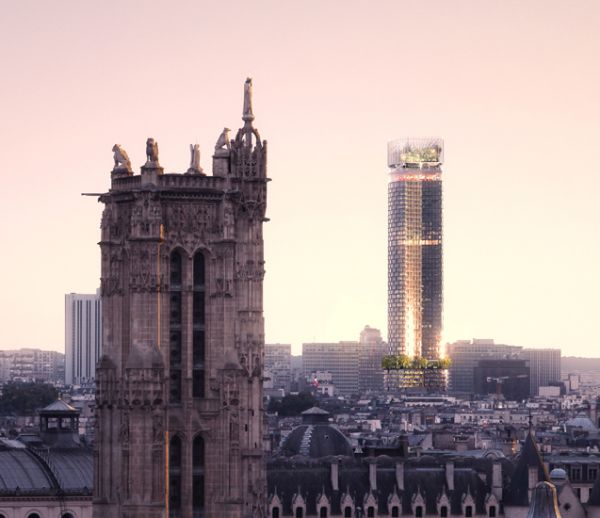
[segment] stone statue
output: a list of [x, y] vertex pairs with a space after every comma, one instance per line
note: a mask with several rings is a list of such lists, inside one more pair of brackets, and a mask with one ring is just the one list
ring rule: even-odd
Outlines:
[[126, 152], [121, 145], [115, 144], [112, 149], [114, 156], [114, 160], [115, 164], [113, 170], [114, 171], [132, 173], [131, 163], [129, 158]]
[[230, 129], [225, 127], [222, 132], [217, 141], [215, 145], [215, 151], [223, 150], [230, 150], [230, 142], [229, 135]]
[[200, 151], [199, 144], [195, 144], [195, 145], [190, 144], [191, 160], [190, 165], [190, 169], [198, 171], [201, 170], [200, 165]]
[[156, 141], [152, 138], [148, 138], [146, 144], [146, 149], [147, 163], [158, 165], [159, 161], [158, 152], [158, 146]]
[[252, 110], [252, 78], [247, 78], [244, 85], [244, 96], [243, 111], [243, 115], [242, 119], [245, 121], [252, 121], [254, 118]]

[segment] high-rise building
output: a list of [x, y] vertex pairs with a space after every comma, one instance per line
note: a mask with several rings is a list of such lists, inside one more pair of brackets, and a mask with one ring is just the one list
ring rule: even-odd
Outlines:
[[382, 367], [382, 358], [388, 354], [388, 347], [387, 343], [383, 341], [380, 330], [366, 326], [360, 333], [359, 348], [359, 389], [361, 394], [370, 391], [379, 392], [384, 390], [384, 377]]
[[273, 389], [282, 389], [286, 392], [290, 392], [291, 376], [291, 344], [265, 344], [265, 370], [271, 372]]
[[335, 388], [336, 393], [346, 394], [347, 395], [359, 393], [359, 343], [352, 341], [344, 341], [335, 343], [304, 343], [302, 346], [302, 357], [304, 373], [306, 378], [319, 371], [323, 372], [328, 371], [331, 375], [331, 381]]
[[95, 294], [83, 294], [71, 293], [65, 295], [65, 384], [70, 385], [94, 382], [96, 365], [102, 353], [102, 306], [99, 291]]
[[519, 359], [523, 347], [499, 344], [495, 344], [494, 339], [474, 339], [472, 340], [463, 340], [447, 345], [446, 353], [452, 362], [449, 371], [449, 389], [454, 392], [473, 394], [475, 390], [475, 369], [481, 360], [490, 360]]
[[139, 175], [133, 173], [125, 150], [115, 144], [115, 162], [110, 190], [99, 197], [104, 206], [101, 227], [101, 288], [103, 315], [103, 354], [97, 368], [96, 383], [97, 432], [95, 445], [94, 518], [235, 518], [265, 516], [266, 485], [263, 452], [263, 369], [264, 347], [263, 294], [264, 261], [263, 238], [267, 194], [266, 145], [252, 124], [251, 79], [246, 80], [244, 91], [243, 126], [231, 141], [226, 128], [218, 138], [213, 155], [212, 176], [202, 173], [198, 146], [191, 146], [191, 165], [185, 174], [165, 173], [159, 163], [157, 142], [149, 138], [146, 145], [146, 162]]
[[[390, 352], [395, 355], [405, 355], [410, 358], [421, 357], [430, 360], [439, 359], [442, 328], [442, 185], [443, 141], [438, 138], [408, 138], [389, 142], [388, 147], [388, 165], [390, 169], [388, 189], [388, 337]], [[434, 388], [445, 385], [445, 371], [436, 369], [417, 371], [406, 370], [398, 376], [399, 386], [423, 385]]]
[[552, 382], [559, 382], [561, 379], [561, 350], [550, 348], [526, 348], [522, 350], [522, 357], [528, 361], [530, 372], [530, 379], [531, 395], [535, 396], [539, 394], [539, 387], [548, 385]]

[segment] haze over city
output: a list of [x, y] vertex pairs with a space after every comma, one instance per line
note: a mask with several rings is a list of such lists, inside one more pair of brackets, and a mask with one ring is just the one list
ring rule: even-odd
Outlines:
[[304, 2], [295, 7], [281, 2], [178, 3], [176, 8], [166, 2], [81, 4], [72, 1], [49, 5], [26, 1], [3, 6], [0, 53], [5, 71], [0, 98], [4, 188], [0, 195], [0, 214], [4, 222], [2, 268], [5, 273], [0, 302], [4, 317], [0, 332], [2, 348], [33, 346], [62, 350], [64, 341], [64, 293], [95, 291], [99, 284], [99, 226], [101, 206], [81, 192], [101, 193], [108, 189], [115, 142], [126, 147], [136, 172], [143, 163], [146, 137], [156, 137], [165, 172], [185, 172], [190, 159], [186, 143], [200, 143], [202, 166], [208, 169], [220, 127], [240, 127], [243, 80], [253, 76], [256, 125], [269, 142], [269, 222], [265, 226], [265, 341], [292, 343], [297, 352], [302, 342], [355, 340], [365, 323], [387, 332], [387, 141], [402, 136], [438, 135], [444, 139], [444, 340], [489, 336], [499, 343], [561, 347], [564, 354], [596, 356], [600, 245], [595, 197], [599, 184], [595, 153], [600, 126], [598, 54], [600, 7], [596, 2], [376, 2]]

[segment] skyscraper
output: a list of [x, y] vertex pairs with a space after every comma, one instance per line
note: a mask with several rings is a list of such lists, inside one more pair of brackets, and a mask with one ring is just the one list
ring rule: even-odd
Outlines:
[[263, 453], [262, 363], [264, 358], [263, 283], [264, 273], [263, 234], [266, 206], [266, 144], [252, 124], [251, 79], [246, 80], [244, 92], [243, 126], [231, 141], [225, 127], [214, 148], [212, 176], [202, 173], [198, 146], [190, 146], [191, 166], [184, 174], [165, 174], [159, 163], [158, 146], [153, 138], [146, 141], [146, 164], [134, 175], [127, 153], [117, 144], [113, 147], [115, 161], [110, 190], [99, 198], [105, 206], [101, 226], [101, 276], [104, 352], [97, 369], [94, 518], [240, 518], [264, 516], [265, 480]]
[[101, 356], [102, 350], [101, 315], [102, 316], [100, 294], [83, 294], [71, 293], [65, 295], [65, 384], [70, 385], [94, 381], [96, 364]]
[[[442, 188], [441, 165], [443, 161], [443, 141], [438, 138], [407, 138], [390, 142], [388, 146], [388, 165], [390, 169], [388, 189], [388, 339], [391, 354], [435, 360], [439, 358], [442, 325]], [[402, 370], [398, 380], [400, 386], [423, 385], [434, 388], [441, 384], [444, 373], [438, 369], [424, 369], [419, 371]]]

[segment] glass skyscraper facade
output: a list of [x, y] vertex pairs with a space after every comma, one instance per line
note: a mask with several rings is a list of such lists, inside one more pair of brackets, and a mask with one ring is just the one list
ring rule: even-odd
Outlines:
[[[442, 273], [442, 185], [443, 141], [438, 138], [428, 138], [418, 139], [408, 138], [389, 142], [388, 147], [389, 182], [388, 187], [388, 340], [391, 354], [425, 358], [429, 360], [439, 359], [442, 325], [443, 282]], [[445, 371], [434, 370], [406, 371], [399, 373], [399, 386], [423, 385], [435, 388], [444, 382]]]

